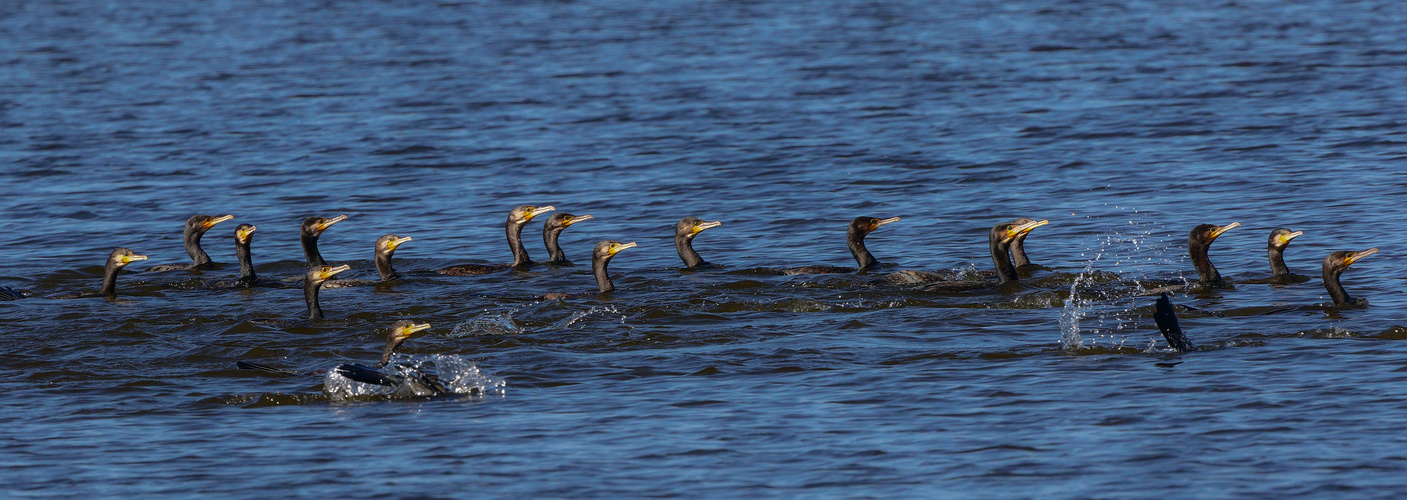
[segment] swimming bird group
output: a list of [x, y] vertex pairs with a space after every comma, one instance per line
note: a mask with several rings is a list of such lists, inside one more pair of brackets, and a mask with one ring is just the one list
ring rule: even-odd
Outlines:
[[[960, 279], [952, 274], [922, 271], [900, 271], [879, 276], [876, 285], [911, 286], [924, 291], [959, 292], [999, 286], [1019, 280], [1022, 272], [1034, 267], [1023, 249], [1026, 236], [1050, 221], [1022, 218], [994, 225], [987, 236], [994, 271], [979, 274], [979, 279]], [[392, 267], [393, 252], [413, 238], [391, 234], [381, 236], [374, 243], [374, 261], [379, 280], [337, 280], [336, 275], [352, 268], [348, 265], [330, 266], [318, 250], [318, 239], [324, 231], [349, 217], [342, 215], [330, 218], [308, 217], [300, 224], [300, 242], [308, 268], [302, 277], [308, 320], [325, 318], [319, 300], [320, 289], [383, 283], [403, 277]], [[1197, 283], [1169, 285], [1145, 291], [1150, 295], [1162, 295], [1155, 318], [1171, 347], [1182, 352], [1191, 348], [1177, 325], [1166, 292], [1189, 287], [1226, 288], [1230, 286], [1212, 263], [1208, 254], [1213, 241], [1241, 224], [1234, 222], [1225, 225], [1201, 224], [1192, 229], [1188, 238], [1188, 254], [1198, 275]], [[465, 264], [433, 270], [440, 275], [467, 276], [526, 269], [534, 265], [521, 238], [522, 230], [533, 219], [556, 210], [553, 206], [520, 206], [510, 211], [504, 229], [513, 262], [499, 265]], [[865, 237], [882, 226], [900, 221], [900, 217], [879, 218], [865, 216], [856, 218], [847, 226], [846, 243], [857, 267], [817, 265], [762, 270], [781, 275], [872, 272], [883, 266], [865, 245]], [[397, 394], [426, 395], [444, 394], [446, 389], [433, 375], [410, 373], [393, 374], [359, 365], [340, 365], [335, 372], [359, 382], [396, 387]], [[297, 277], [275, 282], [258, 278], [253, 268], [251, 246], [256, 225], [240, 224], [233, 231], [240, 272], [238, 279], [208, 282], [210, 288], [294, 287]], [[184, 225], [182, 241], [192, 263], [159, 265], [147, 272], [208, 268], [214, 263], [201, 246], [202, 237], [217, 225], [235, 218], [230, 216], [193, 215]], [[1322, 283], [1336, 306], [1363, 305], [1346, 292], [1340, 282], [1342, 272], [1357, 261], [1378, 252], [1377, 247], [1361, 251], [1336, 251], [1325, 257], [1321, 267]], [[675, 249], [686, 269], [722, 268], [706, 261], [692, 246], [696, 236], [723, 223], [686, 216], [675, 225]], [[1289, 243], [1304, 233], [1279, 227], [1270, 232], [1267, 247], [1272, 276], [1260, 281], [1281, 284], [1302, 283], [1310, 278], [1292, 273], [1282, 257]], [[112, 250], [106, 262], [101, 287], [96, 293], [62, 293], [47, 298], [114, 297], [118, 272], [133, 262], [149, 259], [125, 247]], [[557, 239], [564, 229], [594, 217], [558, 212], [547, 218], [542, 235], [550, 260], [541, 264], [571, 266]], [[636, 247], [636, 243], [602, 240], [592, 250], [592, 271], [600, 294], [616, 290], [606, 267], [619, 252]], [[403, 321], [394, 325], [378, 368], [385, 368], [396, 348], [413, 334], [430, 326]], [[33, 293], [0, 287], [0, 301], [28, 298]], [[240, 362], [240, 367], [285, 375], [289, 372], [254, 363]], [[540, 296], [551, 301], [582, 295], [553, 293]]]

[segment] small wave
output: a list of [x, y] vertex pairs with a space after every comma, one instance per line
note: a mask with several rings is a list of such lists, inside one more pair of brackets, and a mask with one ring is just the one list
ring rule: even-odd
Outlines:
[[511, 335], [524, 333], [526, 330], [513, 319], [513, 314], [519, 310], [515, 308], [504, 311], [487, 311], [475, 317], [456, 325], [446, 337], [457, 338], [469, 336], [492, 335]]

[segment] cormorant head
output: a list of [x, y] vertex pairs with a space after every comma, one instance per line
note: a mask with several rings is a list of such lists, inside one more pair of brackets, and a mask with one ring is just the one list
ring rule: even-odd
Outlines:
[[1033, 219], [1022, 217], [1013, 221], [1014, 224], [1020, 227], [1027, 227], [1016, 236], [1016, 239], [1022, 240], [1033, 230], [1038, 227], [1048, 224], [1048, 220], [1037, 221]]
[[135, 261], [146, 260], [148, 257], [144, 255], [139, 255], [127, 248], [123, 247], [119, 247], [112, 251], [109, 256], [107, 266], [121, 268]]
[[393, 252], [401, 245], [412, 240], [410, 236], [402, 237], [392, 234], [379, 237], [375, 244], [377, 253], [382, 253], [389, 254]]
[[864, 236], [883, 225], [899, 221], [901, 217], [893, 217], [882, 219], [862, 216], [854, 219], [850, 224], [848, 230], [848, 234], [859, 236]]
[[302, 235], [309, 236], [318, 236], [329, 227], [336, 223], [347, 219], [348, 215], [340, 215], [330, 219], [319, 217], [307, 217], [302, 223], [300, 229]]
[[235, 228], [234, 235], [238, 244], [248, 244], [253, 233], [257, 228], [256, 226], [249, 224], [241, 224]]
[[608, 261], [616, 254], [623, 250], [638, 246], [635, 242], [622, 243], [614, 240], [606, 240], [598, 243], [593, 250], [593, 260]]
[[1227, 231], [1240, 226], [1240, 222], [1233, 222], [1224, 226], [1219, 226], [1211, 224], [1201, 224], [1192, 229], [1189, 235], [1189, 246], [1197, 246], [1206, 247], [1210, 246], [1215, 239]]
[[1271, 233], [1269, 237], [1268, 244], [1270, 248], [1274, 248], [1283, 249], [1288, 246], [1292, 239], [1302, 235], [1304, 231], [1291, 231], [1286, 228], [1276, 228]]
[[676, 226], [676, 238], [681, 237], [691, 239], [699, 233], [707, 229], [720, 226], [722, 222], [718, 221], [707, 222], [695, 217], [684, 217]]
[[[593, 216], [589, 214], [578, 216], [568, 213], [561, 212], [551, 215], [545, 222], [545, 227], [550, 230], [555, 229], [564, 229], [575, 223], [593, 219]], [[552, 207], [545, 207], [550, 209]]]
[[233, 219], [234, 215], [226, 215], [217, 217], [213, 217], [208, 215], [194, 215], [188, 219], [186, 225], [188, 229], [198, 233], [203, 233], [214, 227], [216, 224]]
[[318, 266], [310, 268], [306, 274], [305, 278], [308, 283], [312, 283], [319, 284], [329, 279], [336, 274], [349, 270], [351, 266], [345, 265], [335, 267], [327, 266]]
[[1029, 219], [1023, 219], [1028, 222], [1016, 222], [1002, 223], [995, 225], [989, 233], [989, 242], [994, 243], [1009, 244], [1020, 236], [1024, 235], [1036, 228], [1048, 224], [1049, 220], [1042, 220], [1038, 221]]
[[1341, 272], [1355, 262], [1361, 259], [1379, 252], [1378, 248], [1374, 247], [1360, 252], [1344, 251], [1333, 252], [1324, 259], [1323, 266], [1324, 273], [1336, 273]]
[[388, 340], [381, 359], [380, 364], [384, 366], [388, 363], [395, 350], [415, 333], [429, 329], [431, 324], [417, 324], [412, 321], [406, 320], [400, 320], [392, 325], [391, 331], [388, 335]]
[[430, 329], [431, 324], [417, 324], [409, 320], [401, 320], [394, 323], [391, 328], [389, 338], [402, 342], [418, 332]]
[[507, 218], [510, 223], [521, 224], [525, 224], [537, 216], [541, 215], [548, 212], [554, 211], [556, 207], [550, 206], [545, 206], [541, 207], [533, 206], [521, 206], [512, 210]]

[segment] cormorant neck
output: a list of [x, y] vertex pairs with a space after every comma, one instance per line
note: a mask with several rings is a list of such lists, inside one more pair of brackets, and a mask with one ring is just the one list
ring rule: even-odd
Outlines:
[[560, 226], [550, 227], [545, 224], [543, 235], [545, 245], [549, 253], [549, 262], [553, 264], [562, 265], [568, 265], [571, 263], [566, 258], [558, 243], [559, 234], [566, 228]]
[[318, 241], [319, 235], [313, 234], [303, 233], [300, 235], [301, 245], [306, 259], [310, 268], [327, 265], [320, 253], [318, 247]]
[[309, 319], [323, 319], [324, 315], [320, 307], [319, 298], [319, 290], [324, 280], [307, 279], [304, 286], [305, 292], [305, 298], [309, 313]]
[[384, 252], [379, 249], [374, 256], [375, 266], [382, 281], [398, 278], [399, 276], [393, 269], [391, 261], [394, 251], [388, 251]]
[[613, 291], [615, 287], [609, 277], [607, 269], [610, 257], [603, 258], [593, 258], [593, 273], [597, 282], [599, 291], [602, 293]]
[[1017, 268], [1029, 265], [1031, 264], [1024, 250], [1024, 240], [1029, 233], [1023, 233], [1015, 238], [1015, 239], [1010, 245], [1010, 252], [1012, 259], [1012, 264]]
[[[692, 248], [692, 240], [697, 233], [682, 233], [675, 236], [675, 244], [677, 252], [687, 268], [694, 268], [705, 263], [699, 254]], [[861, 243], [861, 249], [863, 252], [863, 243]]]
[[989, 238], [989, 248], [994, 265], [999, 278], [999, 283], [1004, 283], [1018, 280], [1017, 272], [1008, 254], [1011, 242], [1003, 242], [999, 239], [993, 238]]
[[122, 266], [116, 265], [110, 262], [106, 266], [102, 286], [100, 290], [100, 294], [110, 296], [115, 295], [115, 288], [116, 278]]
[[1340, 283], [1340, 276], [1343, 271], [1343, 268], [1331, 268], [1325, 267], [1322, 272], [1322, 277], [1324, 285], [1336, 305], [1344, 305], [1349, 304], [1352, 299]]
[[396, 337], [393, 332], [391, 338], [385, 347], [378, 366], [386, 366], [389, 362], [394, 352], [408, 337]]
[[188, 226], [183, 235], [183, 240], [186, 251], [193, 261], [192, 268], [197, 268], [211, 263], [212, 262], [209, 256], [200, 246], [200, 242], [204, 232], [192, 227]]
[[511, 220], [506, 225], [506, 234], [509, 245], [514, 257], [513, 263], [510, 265], [515, 268], [523, 267], [532, 264], [526, 249], [521, 241], [521, 233], [525, 223]]
[[1221, 276], [1208, 257], [1209, 244], [1193, 243], [1189, 245], [1189, 255], [1199, 275], [1201, 283], [1206, 286], [1222, 287], [1225, 283]]
[[1284, 247], [1268, 246], [1268, 255], [1271, 268], [1273, 272], [1273, 276], [1285, 276], [1291, 274], [1283, 259]]
[[864, 242], [866, 234], [852, 229], [847, 232], [847, 243], [850, 251], [857, 262], [859, 270], [864, 270], [881, 265], [866, 248]]
[[236, 251], [240, 267], [240, 281], [252, 281], [257, 279], [252, 262], [251, 247], [250, 240], [240, 241], [236, 239]]

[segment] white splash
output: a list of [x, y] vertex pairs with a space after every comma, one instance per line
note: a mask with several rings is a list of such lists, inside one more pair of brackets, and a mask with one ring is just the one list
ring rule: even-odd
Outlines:
[[[506, 395], [506, 381], [480, 370], [474, 362], [457, 355], [440, 355], [410, 356], [397, 354], [383, 370], [389, 375], [412, 376], [435, 374], [451, 395], [478, 397], [496, 396], [501, 397]], [[324, 378], [324, 391], [332, 399], [336, 401], [373, 396], [396, 396], [401, 387], [361, 383], [344, 377], [335, 370], [329, 370]]]
[[[1148, 276], [1174, 268], [1185, 257], [1177, 258], [1180, 250], [1173, 235], [1167, 233], [1165, 227], [1139, 218], [1137, 210], [1115, 216], [1129, 218], [1123, 228], [1102, 236], [1096, 247], [1088, 249], [1082, 256], [1090, 257], [1083, 270], [1070, 285], [1070, 295], [1060, 313], [1061, 343], [1063, 349], [1076, 350], [1104, 343], [1113, 347], [1123, 346], [1129, 339], [1121, 331], [1133, 324], [1133, 311], [1146, 297], [1139, 295]], [[1114, 280], [1111, 272], [1119, 274]]]

